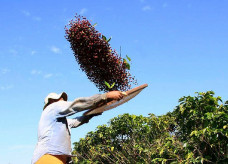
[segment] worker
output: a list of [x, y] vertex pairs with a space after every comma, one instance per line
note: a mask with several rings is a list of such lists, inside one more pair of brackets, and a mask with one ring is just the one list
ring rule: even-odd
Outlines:
[[51, 93], [45, 98], [45, 102], [39, 123], [38, 130], [38, 142], [35, 149], [32, 160], [32, 164], [65, 164], [69, 163], [69, 160], [71, 156], [71, 131], [70, 133], [71, 128], [75, 128], [85, 123], [88, 123], [91, 118], [98, 115], [102, 113], [85, 116], [82, 116], [70, 119], [67, 117], [84, 110], [93, 109], [105, 103], [110, 100], [120, 100], [123, 96], [122, 92], [118, 91], [112, 91], [102, 94], [98, 94], [90, 97], [78, 98], [72, 102], [68, 101], [68, 97], [66, 93], [62, 92], [61, 94]]

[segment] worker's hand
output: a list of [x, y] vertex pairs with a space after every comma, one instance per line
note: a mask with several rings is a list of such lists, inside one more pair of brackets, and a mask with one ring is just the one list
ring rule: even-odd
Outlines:
[[107, 99], [111, 99], [118, 100], [122, 99], [124, 94], [120, 91], [111, 91], [107, 93]]

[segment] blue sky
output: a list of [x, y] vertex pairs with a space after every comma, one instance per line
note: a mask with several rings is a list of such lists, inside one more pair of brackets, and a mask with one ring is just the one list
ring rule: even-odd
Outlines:
[[[127, 54], [132, 58], [131, 72], [137, 79], [139, 84], [148, 83], [149, 87], [128, 103], [105, 113], [101, 116], [93, 119], [90, 123], [72, 130], [72, 142], [77, 141], [90, 131], [94, 130], [98, 125], [105, 124], [112, 118], [120, 114], [127, 113], [146, 116], [150, 113], [161, 115], [173, 110], [177, 104], [180, 97], [189, 95], [194, 96], [196, 92], [215, 91], [216, 96], [221, 96], [224, 101], [228, 99], [228, 45], [228, 2], [224, 0], [217, 1], [213, 0], [132, 0], [99, 0], [95, 1], [89, 0], [67, 0], [63, 2], [58, 0], [20, 1], [13, 0], [9, 1], [1, 0], [0, 13], [0, 62], [0, 108], [1, 114], [0, 125], [0, 140], [1, 144], [0, 159], [0, 164], [25, 164], [30, 163], [37, 138], [37, 132], [38, 122], [42, 111], [44, 99], [49, 92], [67, 92], [70, 100], [84, 96], [89, 96], [99, 93], [97, 88], [89, 81], [84, 73], [80, 71], [69, 45], [64, 37], [65, 33], [64, 28], [70, 20], [74, 18], [75, 13], [81, 14], [94, 23], [98, 23], [96, 29], [108, 37], [112, 35], [111, 46], [119, 52], [120, 46], [122, 47], [122, 55]], [[74, 116], [82, 115], [79, 113]]]

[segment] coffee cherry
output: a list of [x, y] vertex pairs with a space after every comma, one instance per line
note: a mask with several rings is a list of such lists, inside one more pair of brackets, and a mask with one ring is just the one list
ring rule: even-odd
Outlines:
[[81, 70], [85, 72], [89, 80], [92, 81], [99, 90], [106, 92], [110, 90], [105, 84], [105, 81], [112, 85], [115, 81], [115, 85], [111, 90], [118, 90], [125, 91], [130, 89], [133, 77], [132, 77], [123, 60], [117, 52], [111, 48], [109, 43], [102, 37], [103, 35], [96, 30], [86, 18], [76, 14], [75, 19], [70, 21], [68, 25], [65, 28], [65, 38], [69, 41], [74, 54], [76, 60], [79, 65]]

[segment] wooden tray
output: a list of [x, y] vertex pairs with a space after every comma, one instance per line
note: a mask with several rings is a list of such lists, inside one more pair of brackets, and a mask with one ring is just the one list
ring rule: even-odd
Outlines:
[[101, 113], [108, 110], [112, 109], [130, 100], [140, 93], [142, 90], [148, 86], [148, 84], [144, 84], [142, 85], [141, 85], [130, 90], [126, 91], [126, 94], [128, 95], [123, 96], [123, 98], [122, 99], [118, 101], [119, 100], [113, 100], [99, 107], [92, 109], [89, 110], [82, 114], [84, 115], [88, 115]]

